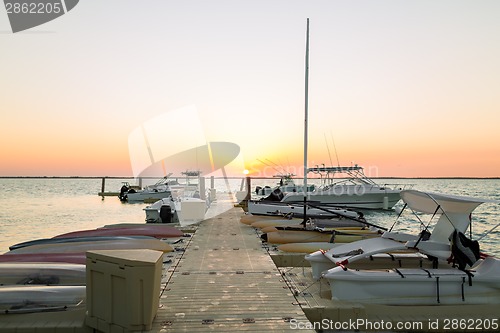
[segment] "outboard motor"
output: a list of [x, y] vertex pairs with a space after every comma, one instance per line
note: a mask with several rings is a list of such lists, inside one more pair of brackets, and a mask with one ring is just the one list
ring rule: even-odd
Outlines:
[[276, 189], [272, 191], [270, 195], [263, 199], [265, 201], [271, 201], [278, 202], [282, 200], [284, 196], [283, 192], [278, 188], [276, 188]]
[[120, 190], [120, 192], [119, 196], [118, 196], [121, 201], [126, 201], [127, 199], [127, 194], [130, 188], [126, 185], [123, 185]]
[[161, 220], [162, 223], [172, 223], [172, 210], [170, 206], [168, 205], [162, 205], [160, 208], [160, 213], [159, 213]]

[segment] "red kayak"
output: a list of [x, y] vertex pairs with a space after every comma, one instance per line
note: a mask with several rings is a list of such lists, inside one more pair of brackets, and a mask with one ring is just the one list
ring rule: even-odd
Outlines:
[[183, 236], [183, 232], [173, 227], [169, 226], [154, 226], [152, 227], [146, 226], [143, 227], [125, 228], [105, 228], [86, 230], [77, 231], [59, 235], [52, 238], [84, 237], [95, 236], [148, 236], [158, 238], [174, 238]]
[[80, 252], [78, 253], [37, 253], [15, 254], [8, 254], [0, 255], [0, 262], [60, 262], [80, 264], [86, 264], [86, 252]]

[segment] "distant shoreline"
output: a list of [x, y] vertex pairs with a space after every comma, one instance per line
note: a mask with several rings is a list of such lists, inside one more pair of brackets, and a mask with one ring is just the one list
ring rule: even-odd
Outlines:
[[[0, 176], [0, 179], [104, 179], [135, 179], [135, 177], [129, 176]], [[422, 179], [420, 180], [431, 179], [436, 180], [440, 179], [455, 180], [464, 179], [495, 180], [500, 179], [500, 175], [499, 177], [391, 177], [369, 177], [372, 179]], [[255, 179], [276, 179], [276, 177], [249, 177]], [[242, 176], [240, 177], [225, 177], [230, 179], [241, 179], [246, 177]], [[161, 177], [140, 177], [146, 179], [158, 179]], [[214, 177], [217, 179], [223, 179], [224, 177]], [[183, 177], [181, 176], [171, 176], [174, 178]], [[312, 178], [311, 176], [311, 180], [321, 178]], [[303, 178], [293, 178], [299, 180]]]

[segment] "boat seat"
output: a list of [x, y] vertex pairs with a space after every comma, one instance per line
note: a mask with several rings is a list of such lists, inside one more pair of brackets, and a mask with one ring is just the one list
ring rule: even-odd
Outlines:
[[371, 238], [356, 242], [346, 244], [332, 249], [323, 254], [334, 263], [342, 265], [376, 254], [397, 251], [406, 250], [405, 244], [395, 241], [379, 237]]

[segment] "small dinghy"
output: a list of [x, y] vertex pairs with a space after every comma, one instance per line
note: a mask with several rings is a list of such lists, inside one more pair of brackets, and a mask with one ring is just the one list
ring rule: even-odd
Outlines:
[[0, 286], [0, 315], [38, 312], [55, 311], [63, 311], [83, 306], [86, 296], [86, 286], [40, 286], [24, 285], [22, 286]]
[[5, 255], [15, 254], [38, 253], [60, 253], [83, 252], [91, 250], [136, 249], [147, 249], [156, 250], [164, 252], [170, 252], [174, 250], [171, 246], [160, 240], [152, 238], [154, 239], [134, 239], [93, 241], [80, 242], [58, 243], [53, 243], [28, 246], [9, 251]]
[[0, 285], [85, 285], [86, 281], [86, 266], [82, 264], [60, 263], [41, 263], [31, 262], [27, 263], [19, 262], [0, 262]]
[[182, 237], [184, 233], [176, 228], [169, 226], [152, 226], [144, 225], [143, 227], [125, 228], [103, 228], [71, 232], [55, 236], [54, 238], [84, 237], [101, 236], [149, 236], [157, 238], [169, 238]]
[[313, 230], [279, 230], [266, 233], [261, 235], [262, 240], [272, 244], [302, 243], [318, 242], [347, 243], [374, 237], [379, 237], [379, 234], [375, 233], [363, 234], [348, 234], [347, 232], [343, 233], [328, 231], [324, 232]]
[[332, 285], [332, 299], [347, 301], [393, 305], [482, 304], [500, 304], [500, 259], [488, 257], [469, 270], [460, 270], [455, 268], [417, 269], [362, 270], [344, 269], [338, 267], [329, 270], [324, 276]]
[[435, 260], [446, 260], [451, 254], [449, 237], [455, 229], [463, 233], [470, 225], [470, 215], [475, 208], [485, 202], [491, 202], [491, 200], [424, 192], [413, 190], [406, 190], [401, 192], [401, 196], [405, 204], [405, 208], [409, 207], [420, 220], [419, 214], [430, 214], [438, 219], [431, 233], [426, 228], [418, 235], [395, 232], [391, 230], [384, 232], [380, 239], [363, 240], [340, 246], [327, 251], [317, 251], [304, 257], [312, 266], [314, 279], [320, 279], [322, 271], [341, 265], [344, 265], [377, 253], [388, 253], [396, 251], [414, 250], [429, 256]]
[[9, 247], [9, 250], [13, 250], [29, 246], [36, 245], [48, 244], [63, 243], [77, 242], [100, 241], [122, 240], [135, 239], [153, 239], [153, 237], [147, 236], [92, 236], [90, 237], [78, 237], [60, 238], [56, 238], [38, 239], [24, 242], [13, 245]]
[[[342, 256], [335, 256], [333, 252], [341, 252], [347, 248], [338, 247], [323, 253], [325, 258], [339, 265], [322, 273], [322, 277], [329, 281], [333, 299], [345, 301], [391, 305], [415, 305], [500, 304], [500, 259], [481, 255], [478, 242], [467, 238], [464, 233], [471, 223], [471, 213], [476, 207], [485, 202], [499, 202], [491, 200], [414, 191], [402, 191], [401, 195], [404, 201], [415, 212], [431, 214], [440, 217], [429, 237], [427, 227], [417, 239], [406, 241], [404, 247], [426, 255], [435, 263], [433, 268], [419, 268], [415, 269], [401, 268], [374, 270], [361, 269], [357, 270], [349, 268], [349, 263], [364, 258], [368, 254], [364, 248], [355, 243], [349, 245], [354, 248], [359, 247], [357, 251], [346, 253]], [[391, 244], [397, 249], [397, 242], [387, 239], [390, 243], [380, 246], [378, 252], [375, 245], [369, 254], [391, 252]]]
[[86, 252], [74, 252], [72, 253], [36, 253], [14, 254], [9, 253], [7, 254], [0, 255], [0, 262], [20, 262], [53, 263], [59, 262], [63, 263], [86, 264]]

